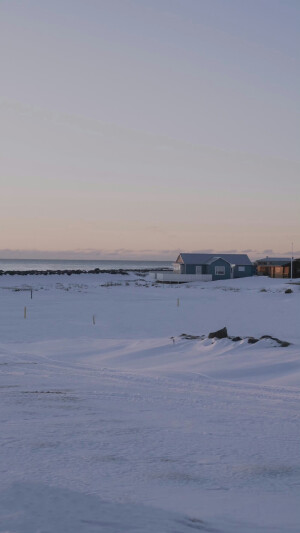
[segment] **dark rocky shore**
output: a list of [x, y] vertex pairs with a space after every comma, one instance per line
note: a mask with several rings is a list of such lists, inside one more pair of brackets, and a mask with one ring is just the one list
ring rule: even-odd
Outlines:
[[63, 270], [19, 270], [21, 271], [13, 270], [9, 270], [5, 271], [0, 269], [0, 276], [7, 275], [13, 276], [18, 275], [22, 276], [35, 275], [45, 275], [43, 276], [52, 275], [66, 275], [70, 276], [76, 274], [100, 274], [125, 275], [123, 276], [129, 275], [129, 272], [140, 274], [146, 274], [150, 272], [165, 271], [169, 271], [172, 270], [168, 268], [136, 269], [125, 269], [127, 270], [119, 269], [103, 270], [98, 268], [91, 270], [69, 270], [71, 269]]

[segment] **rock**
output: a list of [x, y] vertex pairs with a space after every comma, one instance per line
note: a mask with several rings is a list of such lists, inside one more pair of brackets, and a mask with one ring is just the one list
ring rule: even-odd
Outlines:
[[286, 289], [285, 292], [285, 294], [289, 294], [293, 293], [292, 289], [288, 288], [290, 289]]
[[253, 337], [249, 337], [248, 339], [248, 343], [250, 344], [254, 344], [258, 342], [260, 340]]
[[208, 338], [210, 339], [215, 338], [220, 339], [224, 338], [228, 338], [227, 328], [225, 327], [221, 329], [214, 332], [209, 333]]
[[290, 346], [291, 343], [287, 342], [288, 341], [283, 341], [279, 339], [269, 335], [264, 335], [259, 338], [261, 339], [270, 339], [276, 342], [282, 347], [286, 347]]
[[184, 333], [179, 336], [182, 338], [188, 340], [196, 340], [201, 339], [202, 341], [205, 337], [204, 335], [200, 336], [188, 334], [187, 334]]
[[[211, 339], [215, 338], [218, 339], [227, 338], [234, 342], [243, 341], [241, 340], [247, 339], [248, 344], [254, 344], [264, 339], [268, 339], [272, 340], [277, 343], [281, 347], [288, 347], [292, 343], [286, 342], [288, 341], [283, 341], [275, 337], [268, 335], [264, 335], [259, 338], [249, 337], [232, 336], [228, 336], [226, 327], [221, 329], [214, 332], [209, 333], [208, 338]], [[207, 337], [204, 335], [199, 336], [183, 333], [180, 336], [180, 338], [188, 340], [203, 340]]]

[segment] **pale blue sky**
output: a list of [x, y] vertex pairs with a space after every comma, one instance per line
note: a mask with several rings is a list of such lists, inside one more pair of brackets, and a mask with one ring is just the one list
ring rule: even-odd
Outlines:
[[300, 2], [288, 0], [70, 0], [32, 1], [0, 0], [0, 131], [1, 139], [0, 256], [9, 256], [13, 249], [20, 255], [36, 250], [55, 252], [74, 251], [83, 257], [87, 254], [97, 257], [134, 257], [173, 258], [178, 250], [253, 250], [252, 257], [270, 248], [276, 253], [287, 253], [293, 240], [296, 251], [300, 251], [299, 71], [299, 52]]

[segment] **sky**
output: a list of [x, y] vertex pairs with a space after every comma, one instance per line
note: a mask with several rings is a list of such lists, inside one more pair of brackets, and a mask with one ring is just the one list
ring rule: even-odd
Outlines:
[[289, 254], [293, 242], [295, 254], [300, 256], [300, 134], [299, 105], [300, 1], [294, 0], [54, 0], [47, 2], [36, 0], [0, 0], [0, 257], [41, 257], [173, 259], [179, 251], [245, 251], [252, 256]]

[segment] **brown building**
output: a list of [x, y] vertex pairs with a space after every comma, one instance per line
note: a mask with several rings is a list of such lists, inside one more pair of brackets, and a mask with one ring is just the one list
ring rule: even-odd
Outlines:
[[[268, 276], [274, 278], [291, 278], [291, 258], [279, 258], [267, 257], [256, 261], [256, 269], [257, 275], [263, 275]], [[293, 259], [293, 278], [300, 278], [300, 259]]]

